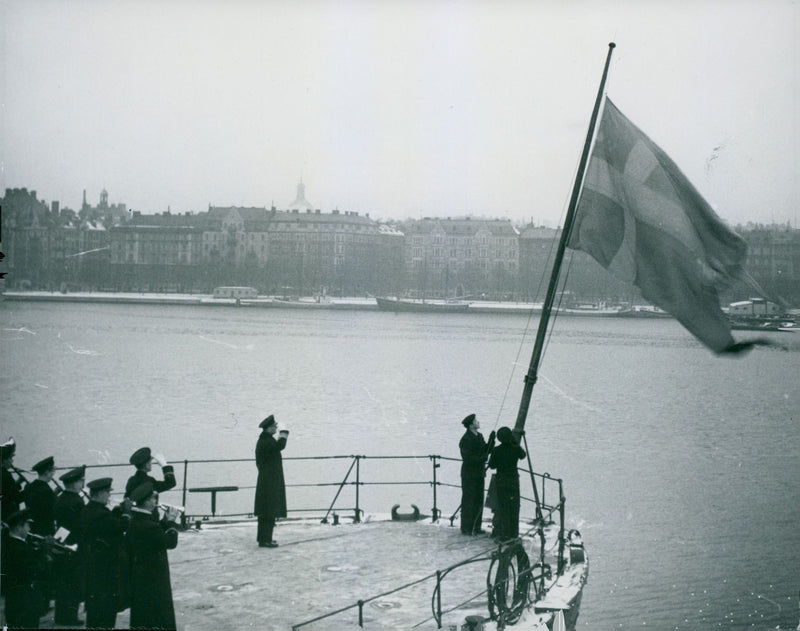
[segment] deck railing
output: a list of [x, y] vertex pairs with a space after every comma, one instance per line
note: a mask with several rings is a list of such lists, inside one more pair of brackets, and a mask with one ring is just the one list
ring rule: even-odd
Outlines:
[[[326, 456], [284, 457], [283, 461], [290, 467], [313, 461], [322, 464], [350, 460], [349, 466], [341, 478], [286, 484], [287, 488], [335, 488], [332, 499], [323, 506], [292, 506], [288, 512], [317, 514], [325, 524], [333, 513], [333, 523], [337, 524], [341, 513], [351, 512], [353, 522], [359, 523], [364, 512], [360, 490], [366, 487], [393, 486], [411, 487], [428, 485], [431, 491], [431, 514], [425, 517], [436, 523], [442, 516], [440, 489], [460, 489], [460, 479], [456, 469], [461, 464], [461, 459], [438, 455], [384, 455], [378, 456], [356, 455]], [[195, 509], [185, 511], [182, 525], [186, 528], [193, 526], [199, 528], [203, 522], [214, 520], [237, 520], [254, 518], [252, 512], [216, 512], [217, 494], [247, 492], [250, 502], [255, 488], [255, 467], [252, 459], [186, 459], [172, 462], [180, 481], [178, 486], [161, 494], [169, 498], [179, 493], [182, 505], [186, 508], [190, 493], [209, 493], [209, 511]], [[530, 583], [538, 593], [543, 587], [549, 568], [545, 561], [545, 545], [542, 529], [545, 524], [558, 523], [558, 575], [563, 572], [565, 565], [565, 500], [562, 480], [545, 473], [541, 474], [519, 467], [520, 474], [525, 474], [536, 486], [533, 499], [525, 495], [521, 495], [521, 500], [534, 508], [534, 514], [542, 519], [529, 519], [531, 526], [528, 534], [538, 534], [540, 539], [539, 558], [526, 572]], [[357, 607], [359, 624], [363, 623], [363, 607], [366, 603], [429, 580], [436, 580], [432, 604], [433, 618], [440, 624], [443, 612], [440, 594], [441, 582], [450, 572], [467, 563], [491, 559], [500, 552], [489, 553], [485, 550], [475, 557], [435, 572], [418, 580], [383, 593], [362, 598], [343, 608], [295, 625], [293, 630]], [[361, 465], [368, 461], [384, 465], [403, 460], [430, 461], [429, 475], [420, 479], [365, 479]], [[201, 468], [205, 469], [213, 465], [226, 467], [229, 472], [214, 478], [214, 484], [208, 484], [209, 478], [200, 474]], [[340, 499], [345, 487], [352, 487], [353, 505], [343, 505]], [[100, 465], [88, 465], [87, 469], [111, 469], [123, 467], [130, 468], [130, 464], [104, 464]], [[453, 463], [451, 475], [443, 477], [440, 472], [443, 463]], [[247, 472], [231, 473], [230, 469], [243, 464], [248, 464]], [[448, 517], [452, 526], [459, 511], [460, 506]], [[116, 491], [113, 499], [121, 499], [122, 491]], [[458, 498], [458, 491], [451, 491], [452, 498]], [[485, 590], [471, 599], [487, 594]], [[194, 486], [196, 478], [201, 486]], [[246, 484], [235, 484], [245, 479]]]

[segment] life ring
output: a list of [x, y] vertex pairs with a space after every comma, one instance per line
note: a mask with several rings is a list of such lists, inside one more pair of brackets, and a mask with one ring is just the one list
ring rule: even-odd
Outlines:
[[[519, 620], [529, 600], [529, 590], [532, 576], [529, 559], [521, 540], [517, 540], [504, 548], [501, 548], [494, 556], [487, 575], [488, 606], [491, 619], [500, 619], [505, 624], [513, 625]], [[512, 597], [510, 604], [508, 600], [509, 593]]]

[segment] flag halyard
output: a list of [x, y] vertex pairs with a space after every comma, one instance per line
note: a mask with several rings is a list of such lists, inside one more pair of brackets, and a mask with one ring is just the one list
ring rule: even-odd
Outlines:
[[704, 344], [715, 352], [738, 351], [747, 347], [735, 344], [726, 316], [720, 309], [718, 291], [742, 274], [746, 251], [745, 242], [722, 221], [669, 157], [622, 114], [609, 99], [606, 103], [579, 200], [568, 247], [585, 251], [620, 279], [635, 284], [647, 300], [671, 314]]

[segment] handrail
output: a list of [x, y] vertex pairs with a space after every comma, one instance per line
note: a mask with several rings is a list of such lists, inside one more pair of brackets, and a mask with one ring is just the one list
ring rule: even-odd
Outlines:
[[[437, 579], [437, 586], [441, 584], [441, 579], [451, 570], [471, 562], [475, 562], [490, 559], [486, 555], [487, 550], [482, 550], [474, 556], [456, 563], [443, 570], [437, 570], [432, 573], [410, 582], [382, 593], [374, 595], [364, 599], [359, 599], [354, 603], [336, 610], [296, 624], [292, 626], [292, 630], [295, 631], [302, 627], [339, 614], [357, 607], [359, 610], [359, 626], [363, 628], [363, 605], [367, 603], [414, 586], [435, 578]], [[441, 608], [439, 605], [439, 614], [441, 617]], [[483, 592], [475, 597], [480, 596]]]
[[[378, 456], [356, 455], [334, 455], [330, 456], [301, 456], [285, 457], [283, 461], [326, 461], [351, 459], [351, 464], [344, 478], [337, 482], [306, 482], [287, 484], [287, 488], [300, 487], [318, 487], [337, 486], [337, 492], [328, 508], [302, 506], [288, 511], [294, 513], [322, 513], [327, 518], [334, 509], [345, 486], [355, 486], [355, 506], [339, 506], [338, 511], [353, 511], [354, 522], [358, 523], [364, 511], [361, 505], [360, 490], [362, 486], [399, 486], [408, 487], [426, 485], [432, 488], [432, 521], [438, 521], [440, 514], [438, 488], [460, 488], [460, 484], [442, 481], [437, 471], [443, 462], [460, 463], [462, 459], [438, 455], [382, 455]], [[563, 491], [563, 481], [546, 473], [536, 473], [524, 467], [519, 467], [520, 473], [528, 473], [534, 485], [534, 500], [522, 495], [520, 500], [536, 504], [537, 518], [544, 524], [559, 519], [558, 574], [562, 573], [565, 566], [565, 499]], [[367, 459], [377, 461], [400, 460], [431, 460], [432, 466], [430, 478], [421, 480], [362, 480], [360, 462]], [[205, 459], [191, 460], [187, 459], [169, 462], [174, 465], [183, 464], [182, 486], [165, 492], [182, 492], [182, 505], [186, 506], [191, 465], [206, 464], [251, 463], [253, 458], [230, 458], [226, 459]], [[183, 524], [184, 528], [189, 521], [207, 520], [211, 516], [218, 518], [252, 518], [252, 512], [234, 512], [215, 515], [213, 510], [209, 513], [196, 513], [191, 511], [184, 515]], [[107, 468], [130, 467], [128, 463], [110, 463], [106, 464], [87, 465], [87, 468]], [[547, 505], [548, 487], [554, 484], [558, 487], [550, 492], [556, 492], [558, 503]], [[254, 490], [255, 485], [239, 485], [240, 490]], [[334, 523], [338, 523], [338, 517], [334, 512]], [[355, 480], [350, 478], [355, 467]], [[58, 467], [68, 470], [73, 467]], [[217, 479], [216, 484], [224, 483]], [[536, 486], [542, 488], [540, 493]]]

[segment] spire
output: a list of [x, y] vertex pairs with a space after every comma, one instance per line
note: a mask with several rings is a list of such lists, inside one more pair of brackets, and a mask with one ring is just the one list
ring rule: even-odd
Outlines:
[[288, 210], [294, 210], [309, 209], [313, 210], [312, 204], [307, 201], [304, 194], [305, 190], [305, 186], [301, 180], [297, 186], [297, 192], [295, 200], [289, 205]]

